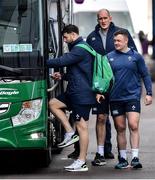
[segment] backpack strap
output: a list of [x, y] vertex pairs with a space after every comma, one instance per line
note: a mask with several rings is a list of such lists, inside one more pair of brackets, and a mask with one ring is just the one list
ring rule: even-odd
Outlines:
[[86, 50], [91, 54], [94, 56], [96, 56], [96, 52], [91, 46], [84, 44], [80, 43], [82, 44], [77, 44], [76, 46], [80, 47]]

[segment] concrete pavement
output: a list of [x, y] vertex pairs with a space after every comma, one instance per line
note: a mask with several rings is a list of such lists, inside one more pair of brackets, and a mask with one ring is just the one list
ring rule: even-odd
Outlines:
[[[31, 169], [31, 170], [24, 169], [22, 163], [19, 168], [11, 167], [7, 168], [4, 170], [0, 169], [0, 179], [154, 179], [155, 177], [155, 96], [153, 99], [153, 104], [150, 106], [144, 106], [142, 97], [142, 109], [140, 125], [140, 134], [141, 138], [140, 145], [140, 159], [144, 167], [140, 170], [124, 169], [126, 170], [118, 170], [114, 169], [114, 166], [117, 162], [117, 152], [116, 133], [114, 128], [112, 119], [111, 118], [112, 130], [112, 136], [113, 152], [115, 155], [115, 160], [107, 160], [107, 165], [100, 167], [95, 167], [91, 165], [91, 161], [92, 161], [95, 155], [96, 151], [96, 142], [95, 127], [96, 117], [92, 115], [89, 124], [89, 131], [90, 141], [87, 158], [87, 163], [89, 167], [89, 172], [67, 172], [62, 168], [67, 165], [68, 165], [74, 161], [67, 158], [67, 155], [73, 151], [73, 145], [64, 149], [61, 154], [55, 155], [52, 162], [48, 168]], [[129, 161], [131, 156], [130, 152], [130, 148], [128, 145], [128, 153]], [[155, 92], [155, 82], [153, 85], [154, 94]], [[144, 95], [144, 90], [143, 93]]]

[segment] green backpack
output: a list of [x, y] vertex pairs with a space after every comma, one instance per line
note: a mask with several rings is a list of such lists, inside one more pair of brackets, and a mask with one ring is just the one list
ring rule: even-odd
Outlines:
[[94, 60], [93, 74], [92, 87], [93, 91], [96, 91], [94, 92], [104, 94], [110, 92], [111, 89], [113, 85], [114, 81], [114, 77], [113, 72], [110, 65], [106, 55], [104, 55], [104, 56], [96, 52], [93, 48], [88, 45], [84, 44], [77, 44], [76, 46], [83, 48], [86, 50], [95, 57]]

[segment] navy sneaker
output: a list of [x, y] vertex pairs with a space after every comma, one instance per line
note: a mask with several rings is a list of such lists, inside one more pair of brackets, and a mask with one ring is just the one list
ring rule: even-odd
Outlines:
[[138, 157], [134, 157], [131, 162], [131, 167], [135, 169], [137, 169], [142, 168], [142, 164], [139, 162], [139, 158]]
[[93, 161], [92, 160], [92, 165], [95, 166], [102, 166], [106, 164], [106, 162], [104, 156], [102, 156], [98, 153], [96, 153], [96, 155]]
[[119, 160], [119, 162], [115, 167], [115, 169], [125, 169], [129, 167], [129, 165], [128, 161], [121, 157]]

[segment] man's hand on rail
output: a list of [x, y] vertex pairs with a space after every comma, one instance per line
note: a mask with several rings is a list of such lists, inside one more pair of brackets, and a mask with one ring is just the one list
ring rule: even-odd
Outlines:
[[55, 80], [61, 80], [62, 78], [61, 74], [59, 73], [61, 72], [53, 72], [55, 73], [51, 74], [51, 78], [53, 78]]

